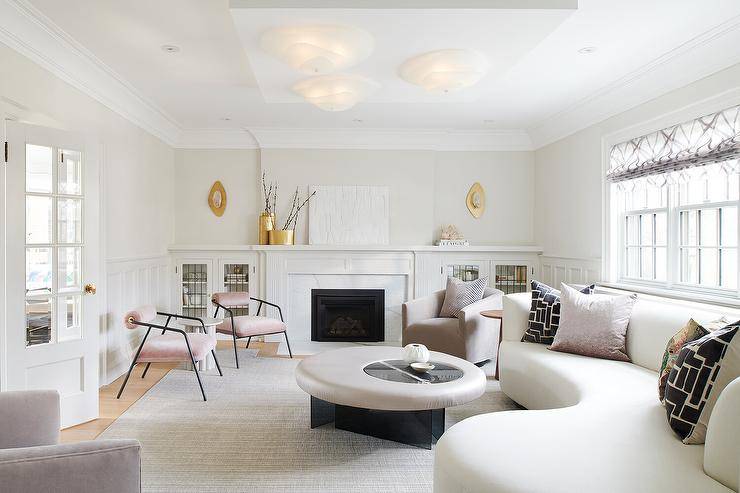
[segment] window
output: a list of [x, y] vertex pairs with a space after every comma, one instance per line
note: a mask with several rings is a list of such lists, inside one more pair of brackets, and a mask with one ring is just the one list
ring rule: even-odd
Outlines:
[[614, 229], [621, 252], [617, 259], [619, 281], [632, 284], [642, 284], [691, 291], [707, 291], [728, 296], [738, 296], [738, 212], [740, 192], [740, 176], [734, 171], [739, 164], [736, 159], [681, 171], [667, 176], [635, 179], [613, 184], [612, 221], [620, 226]]
[[740, 104], [721, 111], [690, 120], [614, 145], [610, 150], [606, 181], [610, 182], [608, 243], [609, 265], [607, 280], [643, 284], [672, 289], [740, 298], [738, 287], [738, 212], [740, 193]]

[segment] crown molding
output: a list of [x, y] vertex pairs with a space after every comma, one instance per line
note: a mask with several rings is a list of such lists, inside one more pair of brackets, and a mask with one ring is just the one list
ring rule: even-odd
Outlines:
[[0, 41], [33, 61], [53, 74], [138, 126], [172, 146], [179, 140], [180, 128], [175, 120], [143, 96], [123, 78], [60, 28], [26, 0], [0, 0]]
[[533, 126], [527, 129], [536, 150], [605, 120], [740, 62], [740, 43], [736, 32], [740, 29], [740, 16], [736, 16], [671, 50], [649, 63], [630, 73]]
[[205, 128], [203, 129], [183, 129], [180, 133], [178, 141], [174, 147], [181, 149], [259, 149], [260, 145], [250, 131], [246, 129], [215, 129]]
[[284, 128], [248, 128], [262, 149], [351, 149], [384, 150], [425, 150], [448, 151], [529, 151], [533, 149], [529, 136], [526, 132], [519, 130], [489, 131], [429, 129], [384, 129], [372, 128], [364, 129], [298, 128], [294, 129]]

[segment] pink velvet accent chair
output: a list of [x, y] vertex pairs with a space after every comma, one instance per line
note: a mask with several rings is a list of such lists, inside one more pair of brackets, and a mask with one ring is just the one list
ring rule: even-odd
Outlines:
[[[248, 348], [252, 337], [257, 336], [277, 334], [282, 333], [285, 338], [290, 357], [293, 358], [287, 334], [287, 327], [284, 321], [281, 308], [277, 305], [257, 298], [251, 297], [248, 292], [223, 292], [213, 294], [211, 302], [217, 307], [213, 317], [217, 317], [221, 308], [228, 315], [223, 322], [215, 328], [217, 332], [231, 335], [233, 337], [236, 365], [239, 369], [239, 360], [237, 350], [237, 339], [248, 338], [246, 347]], [[234, 316], [231, 308], [245, 307], [249, 306], [251, 300], [259, 302], [256, 315], [248, 315]], [[278, 309], [280, 320], [259, 316], [263, 304]]]
[[[210, 351], [220, 375], [223, 375], [215, 353], [216, 337], [207, 334], [203, 321], [197, 318], [164, 312], [159, 312], [152, 305], [145, 305], [127, 313], [124, 318], [124, 323], [127, 328], [133, 330], [143, 326], [147, 328], [146, 334], [138, 348], [124, 381], [117, 395], [117, 400], [121, 396], [133, 369], [137, 363], [148, 363], [141, 377], [144, 378], [152, 362], [188, 362], [192, 364], [204, 401], [207, 400], [197, 367], [196, 363], [205, 359]], [[204, 333], [189, 333], [180, 329], [169, 327], [169, 323], [174, 318], [183, 318], [193, 320], [200, 320]], [[164, 326], [154, 323], [157, 315], [167, 316]], [[161, 334], [150, 335], [152, 329], [161, 330]]]

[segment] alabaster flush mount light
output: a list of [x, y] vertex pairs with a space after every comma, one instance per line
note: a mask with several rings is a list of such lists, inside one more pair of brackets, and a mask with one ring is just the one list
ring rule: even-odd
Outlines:
[[399, 75], [408, 82], [422, 87], [431, 92], [450, 92], [472, 86], [479, 82], [489, 69], [489, 65], [486, 57], [477, 51], [460, 49], [447, 49], [427, 53], [414, 57], [404, 62], [399, 69]]
[[260, 43], [263, 50], [281, 60], [297, 70], [309, 74], [328, 74], [348, 68], [367, 58], [372, 53], [374, 46], [374, 38], [364, 30], [355, 27], [335, 25], [312, 25], [274, 28], [264, 33], [261, 38]]
[[379, 84], [368, 78], [353, 74], [335, 74], [315, 77], [298, 82], [293, 87], [293, 91], [300, 95], [308, 102], [325, 111], [343, 111], [351, 108], [369, 96], [380, 88]]

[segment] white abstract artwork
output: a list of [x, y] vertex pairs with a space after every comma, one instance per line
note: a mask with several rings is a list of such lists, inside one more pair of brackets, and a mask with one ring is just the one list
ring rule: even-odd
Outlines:
[[318, 245], [389, 245], [389, 187], [365, 186], [310, 186], [309, 193], [317, 192], [309, 204], [309, 244]]

